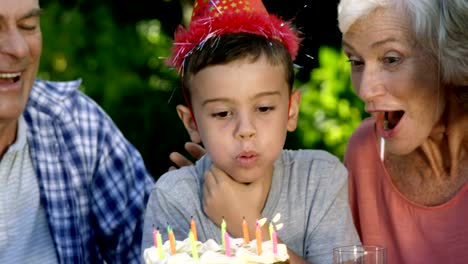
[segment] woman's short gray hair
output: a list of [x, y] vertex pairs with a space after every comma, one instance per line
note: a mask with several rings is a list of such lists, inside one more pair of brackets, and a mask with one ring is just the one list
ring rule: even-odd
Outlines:
[[468, 0], [341, 0], [338, 6], [338, 21], [340, 30], [343, 34], [347, 32], [353, 23], [360, 18], [367, 15], [377, 8], [386, 8], [400, 12], [408, 17], [414, 32], [416, 41], [422, 46], [426, 47], [431, 54], [439, 61], [442, 72], [442, 78], [445, 83], [457, 86], [468, 86]]

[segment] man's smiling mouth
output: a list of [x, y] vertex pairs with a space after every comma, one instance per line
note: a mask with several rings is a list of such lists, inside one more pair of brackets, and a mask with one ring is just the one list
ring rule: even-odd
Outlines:
[[21, 73], [0, 73], [0, 82], [7, 83], [14, 83], [18, 81], [19, 81], [20, 77], [21, 77]]

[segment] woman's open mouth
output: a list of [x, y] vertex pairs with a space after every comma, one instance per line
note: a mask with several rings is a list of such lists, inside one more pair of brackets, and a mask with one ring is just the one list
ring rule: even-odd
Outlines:
[[405, 113], [404, 111], [400, 110], [396, 111], [389, 111], [383, 112], [380, 120], [382, 120], [381, 127], [380, 131], [381, 131], [383, 137], [387, 138], [392, 136], [395, 131], [394, 130], [398, 125], [403, 117]]

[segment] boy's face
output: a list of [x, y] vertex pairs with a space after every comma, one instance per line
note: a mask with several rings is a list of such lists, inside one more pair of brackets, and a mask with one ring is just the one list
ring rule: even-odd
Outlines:
[[246, 183], [252, 182], [272, 174], [273, 165], [283, 147], [287, 131], [293, 131], [296, 127], [300, 95], [298, 91], [293, 92], [290, 97], [288, 85], [285, 79], [283, 65], [273, 66], [262, 56], [256, 62], [252, 62], [247, 59], [238, 60], [225, 65], [209, 66], [190, 78], [191, 103], [196, 122], [191, 117], [189, 110], [183, 106], [178, 107], [179, 115], [183, 121], [193, 141], [197, 142], [202, 141], [215, 165], [227, 173], [236, 181]]

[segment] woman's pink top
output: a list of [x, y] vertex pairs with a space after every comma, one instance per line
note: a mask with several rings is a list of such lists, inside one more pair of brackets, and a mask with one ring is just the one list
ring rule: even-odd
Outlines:
[[374, 119], [366, 119], [355, 132], [349, 141], [345, 158], [345, 164], [349, 172], [349, 187], [350, 203], [355, 223], [363, 244], [373, 244], [382, 245], [387, 248], [388, 264], [416, 264], [420, 263], [429, 264], [468, 264], [468, 183], [461, 189], [458, 194], [445, 204], [431, 207], [418, 205], [405, 198], [393, 184], [391, 178], [380, 159], [377, 137], [374, 131]]

